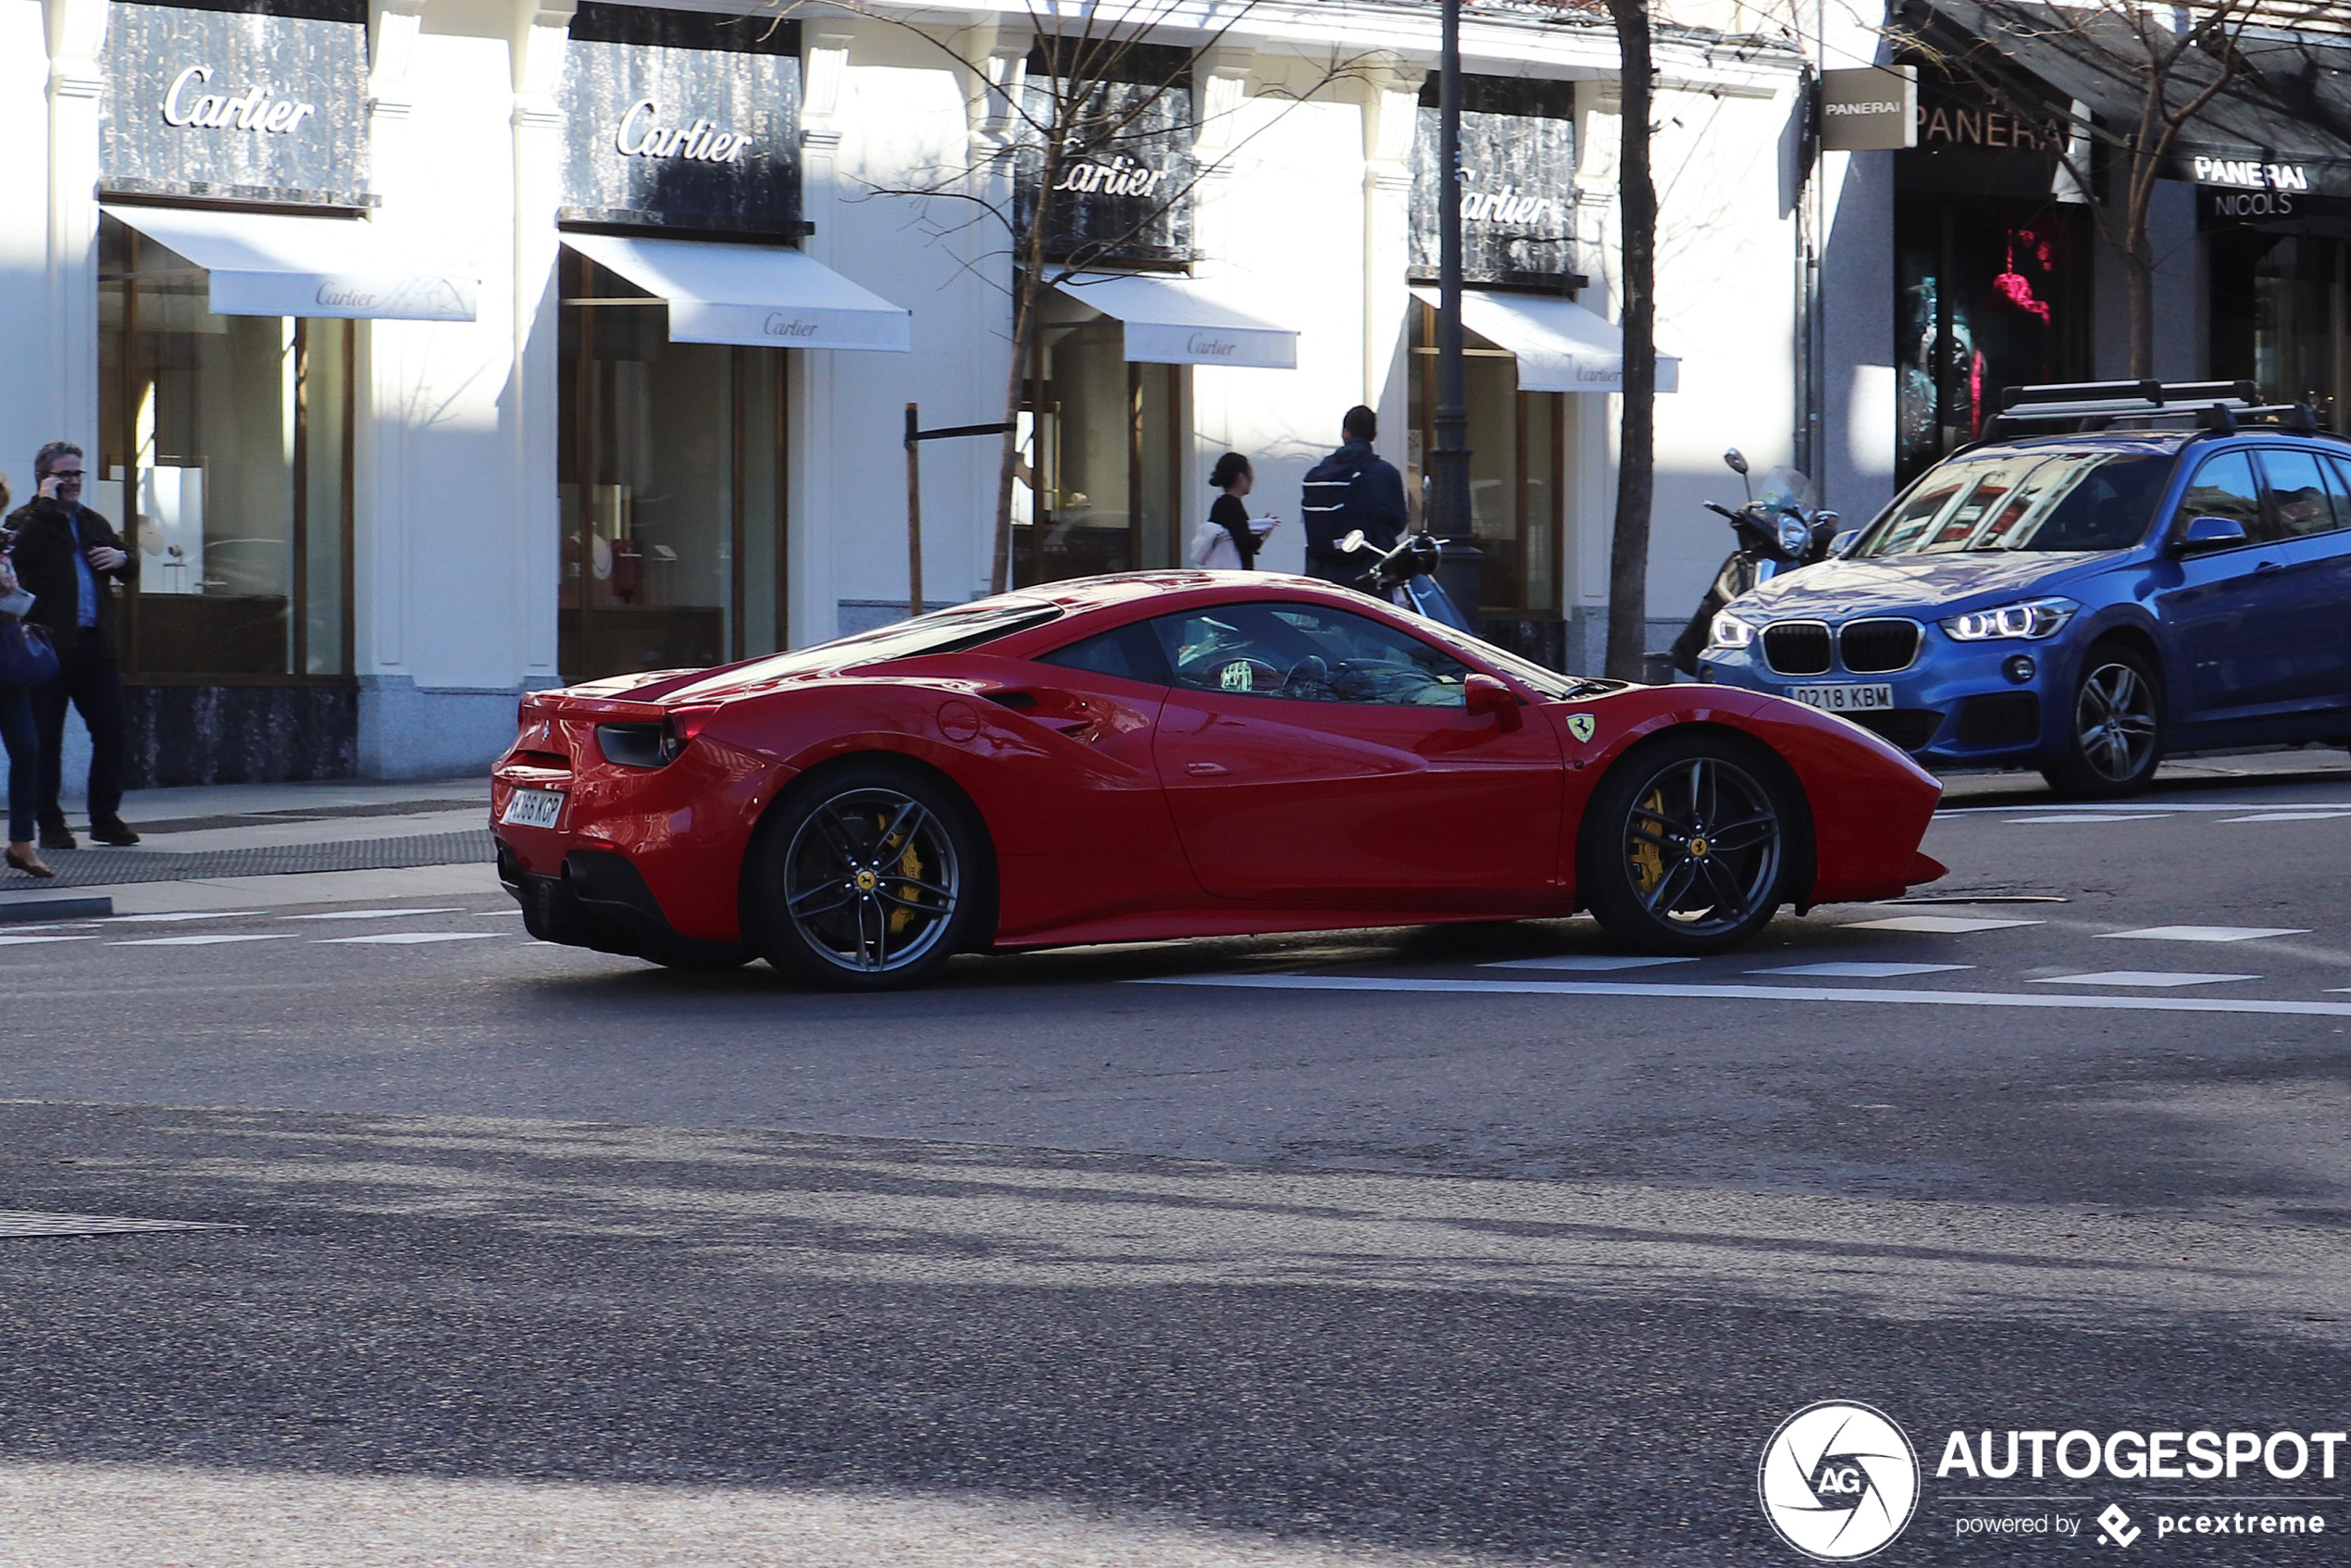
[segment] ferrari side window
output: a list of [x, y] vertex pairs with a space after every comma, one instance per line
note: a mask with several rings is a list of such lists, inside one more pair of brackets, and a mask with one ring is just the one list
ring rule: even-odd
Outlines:
[[1200, 690], [1303, 701], [1442, 707], [1463, 706], [1469, 667], [1433, 647], [1362, 616], [1303, 604], [1251, 604], [1218, 606], [1210, 611], [1164, 616], [1151, 623], [1174, 671], [1176, 685]]
[[1158, 643], [1146, 627], [1138, 623], [1101, 633], [1038, 656], [1037, 662], [1161, 686], [1170, 684], [1169, 675]]

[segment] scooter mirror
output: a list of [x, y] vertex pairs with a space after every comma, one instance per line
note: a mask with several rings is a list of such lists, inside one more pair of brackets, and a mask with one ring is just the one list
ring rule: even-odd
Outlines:
[[1735, 447], [1727, 450], [1723, 455], [1723, 460], [1733, 471], [1742, 476], [1747, 475], [1749, 471], [1749, 467], [1742, 453]]
[[1344, 553], [1355, 553], [1365, 547], [1365, 537], [1361, 529], [1351, 530], [1338, 541], [1338, 549]]

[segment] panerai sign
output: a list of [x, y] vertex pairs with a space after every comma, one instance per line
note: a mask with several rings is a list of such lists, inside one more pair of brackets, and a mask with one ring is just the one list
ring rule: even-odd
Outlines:
[[1822, 72], [1819, 84], [1822, 147], [1828, 151], [1897, 150], [1918, 144], [1918, 72], [1914, 66], [1829, 69]]
[[365, 89], [367, 51], [366, 0], [313, 0], [295, 17], [121, 1], [109, 6], [101, 140], [101, 189], [117, 193], [159, 193], [336, 205], [367, 205]]
[[2311, 188], [2304, 167], [2197, 156], [2192, 160], [2196, 183], [2242, 189], [2303, 193]]
[[801, 232], [798, 133], [800, 75], [798, 28], [762, 13], [741, 18], [583, 2], [575, 11], [565, 57], [564, 98], [567, 135], [561, 218], [575, 223], [790, 235]]

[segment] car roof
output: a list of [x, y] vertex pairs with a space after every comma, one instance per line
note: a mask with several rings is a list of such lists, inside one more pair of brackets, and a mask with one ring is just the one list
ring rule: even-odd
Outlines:
[[1942, 461], [1972, 461], [2069, 452], [2125, 453], [2150, 455], [2174, 455], [2191, 444], [2217, 444], [2223, 442], [2325, 442], [2339, 448], [2351, 445], [2345, 436], [2328, 430], [2308, 434], [2290, 429], [2250, 425], [2231, 434], [2203, 429], [2112, 429], [2014, 436], [1959, 449]]

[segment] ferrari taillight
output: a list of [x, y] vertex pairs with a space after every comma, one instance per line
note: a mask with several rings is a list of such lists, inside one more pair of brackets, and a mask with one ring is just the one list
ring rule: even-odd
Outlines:
[[717, 709], [714, 706], [673, 709], [662, 723], [661, 748], [664, 763], [676, 760]]

